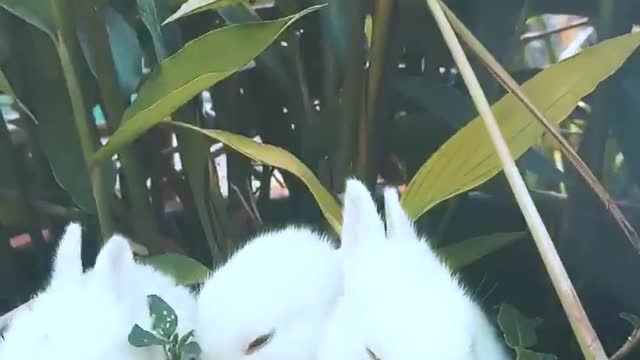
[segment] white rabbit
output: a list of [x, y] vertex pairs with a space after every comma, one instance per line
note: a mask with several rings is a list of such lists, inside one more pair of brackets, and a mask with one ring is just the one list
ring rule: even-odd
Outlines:
[[342, 289], [340, 263], [337, 252], [325, 236], [306, 228], [290, 226], [284, 229], [265, 233], [254, 238], [238, 251], [206, 281], [198, 298], [198, 323], [195, 334], [203, 353], [202, 360], [307, 360], [314, 359], [318, 339], [322, 334], [329, 314]]
[[422, 359], [471, 360], [481, 359], [500, 360], [509, 358], [500, 344], [490, 323], [456, 278], [436, 255], [425, 240], [418, 237], [409, 219], [401, 208], [396, 192], [392, 189], [385, 189], [385, 207], [387, 230], [379, 216], [374, 202], [365, 186], [356, 180], [348, 180], [345, 193], [341, 251], [344, 263], [344, 293], [335, 308], [318, 351], [318, 360], [389, 360]]
[[35, 297], [30, 307], [18, 313], [11, 321], [0, 346], [0, 359], [55, 360], [81, 359], [104, 360], [140, 360], [165, 359], [164, 351], [160, 347], [144, 348], [135, 348], [128, 343], [128, 334], [135, 323], [146, 329], [152, 328], [147, 302], [147, 294], [157, 294], [172, 306], [178, 315], [179, 331], [181, 335], [192, 329], [195, 316], [195, 297], [185, 288], [179, 287], [169, 277], [155, 271], [149, 267], [135, 262], [128, 240], [116, 235], [109, 239], [98, 255], [93, 269], [83, 274], [81, 259], [81, 227], [77, 224], [71, 224], [67, 228], [58, 246], [51, 278], [48, 287]]

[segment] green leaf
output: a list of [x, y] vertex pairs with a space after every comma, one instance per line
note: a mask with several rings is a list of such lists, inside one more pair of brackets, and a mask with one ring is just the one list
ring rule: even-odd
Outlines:
[[181, 348], [186, 345], [193, 336], [194, 332], [194, 330], [192, 330], [185, 334], [186, 335], [181, 336], [177, 344], [177, 348]]
[[640, 318], [636, 315], [629, 313], [622, 312], [619, 316], [624, 319], [628, 321], [634, 328], [635, 329], [640, 329]]
[[197, 284], [202, 282], [208, 278], [210, 271], [208, 268], [196, 261], [188, 257], [179, 254], [168, 253], [164, 254], [138, 258], [138, 262], [149, 265], [162, 272], [172, 277], [179, 284], [187, 286]]
[[147, 130], [166, 119], [169, 115], [196, 95], [232, 74], [248, 63], [265, 49], [284, 30], [301, 17], [322, 7], [315, 5], [295, 15], [276, 20], [259, 22], [230, 26], [210, 32], [188, 43], [184, 48], [161, 63], [143, 84], [134, 103], [125, 112], [122, 125], [110, 139], [108, 143], [95, 153], [94, 161], [104, 160], [115, 153], [122, 147], [130, 143]]
[[55, 38], [55, 34], [57, 29], [51, 15], [51, 0], [0, 0], [0, 5], [10, 12], [26, 21], [49, 35], [53, 39]]
[[[502, 170], [500, 163], [481, 118], [477, 117], [453, 136], [424, 164], [410, 183], [402, 199], [404, 207], [412, 218], [418, 217], [440, 202], [484, 183]], [[593, 91], [598, 84], [617, 70], [640, 43], [640, 33], [630, 33], [601, 43], [585, 50], [579, 54], [554, 65], [541, 72], [525, 83], [522, 88], [529, 98], [542, 110], [546, 117], [558, 123], [565, 119], [583, 97]], [[543, 128], [529, 111], [512, 95], [508, 94], [491, 107], [514, 158], [518, 158], [539, 139], [543, 132]]]
[[164, 301], [163, 299], [156, 295], [149, 295], [148, 297], [150, 314], [152, 321], [152, 328], [155, 333], [166, 339], [170, 339], [175, 332], [177, 327], [178, 321], [177, 315], [171, 306]]
[[174, 123], [174, 126], [182, 127], [196, 131], [209, 137], [217, 140], [248, 157], [260, 162], [286, 170], [298, 177], [307, 186], [314, 196], [329, 224], [339, 233], [341, 228], [341, 209], [337, 202], [330, 192], [325, 189], [312, 171], [293, 155], [285, 150], [271, 145], [259, 143], [243, 136], [219, 130], [205, 130], [188, 124], [178, 123]]
[[156, 54], [157, 61], [160, 62], [164, 60], [178, 48], [179, 36], [179, 30], [175, 27], [173, 28], [169, 27], [161, 28], [161, 18], [166, 16], [170, 5], [168, 0], [136, 0], [140, 16], [150, 33]]
[[18, 104], [26, 114], [34, 120], [36, 120], [32, 113], [28, 109], [25, 104], [22, 103], [15, 93], [10, 84], [3, 71], [0, 68], [0, 92], [12, 97]]
[[506, 343], [513, 349], [522, 348], [528, 348], [537, 344], [536, 327], [540, 320], [535, 319], [529, 319], [519, 312], [513, 305], [504, 303], [500, 307], [498, 315], [498, 323], [503, 332]]
[[449, 266], [455, 271], [467, 266], [484, 257], [495, 252], [516, 241], [524, 238], [527, 233], [523, 232], [516, 232], [512, 233], [499, 233], [471, 238], [445, 247], [440, 248], [436, 251], [446, 259]]
[[[44, 153], [48, 159], [57, 182], [68, 192], [74, 203], [89, 213], [96, 214], [96, 205], [94, 200], [88, 168], [82, 154], [79, 135], [73, 120], [73, 112], [70, 98], [54, 43], [43, 33], [34, 29], [30, 29], [18, 40], [24, 54], [24, 66], [31, 72], [31, 76], [25, 77], [25, 87], [23, 97], [38, 120], [37, 136]], [[101, 184], [107, 190], [112, 192], [115, 186], [115, 171], [111, 162], [105, 162]], [[64, 134], [64, 141], [60, 141], [60, 134]]]
[[180, 360], [195, 360], [200, 359], [200, 354], [201, 356], [202, 351], [198, 343], [194, 342], [189, 342], [180, 348]]
[[[187, 174], [188, 181], [193, 194], [193, 200], [197, 209], [198, 215], [211, 251], [213, 256], [219, 249], [216, 240], [221, 241], [224, 239], [217, 239], [214, 233], [213, 210], [209, 194], [208, 177], [209, 155], [210, 141], [199, 134], [189, 131], [177, 131], [179, 145], [181, 149], [181, 153], [182, 163]], [[176, 130], [184, 130], [180, 128]]]
[[543, 353], [538, 353], [527, 349], [521, 348], [515, 348], [517, 356], [516, 359], [519, 360], [557, 360], [557, 357], [555, 355]]
[[163, 22], [163, 25], [176, 20], [180, 18], [204, 11], [210, 10], [214, 10], [229, 6], [235, 5], [240, 3], [249, 2], [246, 0], [189, 0], [184, 3], [177, 11]]
[[[134, 92], [142, 78], [142, 64], [143, 52], [135, 31], [117, 11], [110, 7], [106, 7], [103, 12], [111, 52], [121, 93], [127, 98]], [[94, 57], [90, 55], [86, 26], [79, 26], [77, 31], [80, 42], [81, 48], [94, 76], [98, 77], [94, 61]]]
[[129, 344], [135, 347], [161, 346], [169, 345], [169, 341], [158, 337], [154, 334], [148, 331], [143, 329], [138, 325], [136, 323], [130, 332], [128, 336], [128, 340]]

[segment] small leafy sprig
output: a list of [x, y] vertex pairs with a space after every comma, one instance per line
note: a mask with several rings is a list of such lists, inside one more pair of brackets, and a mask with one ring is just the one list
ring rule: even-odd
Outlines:
[[148, 331], [136, 324], [132, 328], [128, 337], [128, 341], [132, 346], [137, 347], [162, 346], [164, 350], [167, 360], [200, 360], [201, 349], [197, 342], [192, 341], [193, 334], [193, 330], [181, 336], [176, 332], [178, 323], [178, 317], [173, 308], [160, 297], [156, 295], [148, 295], [149, 312], [152, 320], [152, 331]]

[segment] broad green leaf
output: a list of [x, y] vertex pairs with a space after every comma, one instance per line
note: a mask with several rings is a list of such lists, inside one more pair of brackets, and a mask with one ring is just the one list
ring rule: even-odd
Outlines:
[[322, 7], [315, 5], [295, 15], [271, 21], [266, 21], [230, 26], [210, 32], [188, 43], [184, 48], [161, 63], [143, 84], [134, 103], [125, 112], [122, 125], [102, 148], [94, 156], [94, 161], [103, 160], [117, 152], [121, 147], [127, 145], [153, 126], [163, 121], [174, 111], [201, 92], [227, 77], [248, 63], [265, 49], [284, 30], [301, 17]]
[[48, 34], [52, 39], [55, 38], [56, 28], [51, 15], [51, 0], [0, 0], [0, 5], [10, 12]]
[[324, 188], [312, 171], [293, 155], [285, 150], [271, 145], [259, 143], [253, 140], [243, 136], [220, 130], [205, 130], [188, 124], [178, 123], [174, 123], [175, 126], [183, 127], [200, 133], [219, 141], [250, 158], [263, 163], [283, 169], [297, 176], [309, 189], [314, 196], [322, 211], [326, 219], [336, 232], [340, 233], [342, 220], [341, 209], [336, 200], [327, 189]]
[[206, 267], [195, 260], [179, 254], [168, 253], [159, 255], [138, 258], [139, 262], [149, 265], [162, 272], [170, 276], [179, 284], [186, 286], [197, 284], [202, 282], [207, 279], [210, 274], [210, 270]]
[[[482, 184], [500, 172], [502, 168], [481, 118], [477, 117], [452, 137], [424, 164], [411, 181], [402, 199], [403, 205], [413, 219], [418, 217], [440, 202]], [[616, 71], [637, 47], [640, 42], [640, 33], [630, 33], [598, 44], [585, 50], [579, 54], [556, 64], [544, 70], [525, 83], [522, 87], [524, 91], [537, 107], [541, 109], [546, 117], [558, 123], [565, 119], [583, 97], [593, 91], [599, 83]], [[514, 158], [518, 158], [537, 141], [543, 132], [543, 128], [529, 111], [512, 95], [508, 94], [491, 107]]]
[[162, 346], [168, 345], [169, 341], [161, 338], [150, 332], [141, 328], [137, 323], [130, 332], [128, 336], [128, 340], [129, 344], [135, 347]]
[[522, 348], [528, 348], [537, 344], [536, 327], [540, 320], [535, 319], [530, 319], [526, 317], [516, 308], [510, 304], [502, 303], [500, 307], [498, 315], [498, 323], [503, 332], [506, 343], [513, 349]]
[[159, 335], [165, 339], [170, 339], [177, 329], [178, 320], [179, 320], [177, 315], [171, 306], [164, 301], [161, 297], [152, 294], [147, 297], [148, 298], [149, 310], [152, 322], [152, 328], [154, 333]]
[[163, 25], [176, 20], [180, 18], [204, 11], [210, 10], [214, 10], [233, 5], [250, 1], [244, 0], [189, 0], [182, 4], [182, 6], [172, 15], [163, 22]]
[[543, 353], [538, 353], [527, 349], [521, 348], [515, 348], [517, 356], [516, 359], [519, 360], [557, 360], [557, 357], [555, 355]]
[[[73, 120], [73, 112], [65, 81], [63, 77], [60, 62], [53, 42], [43, 33], [35, 29], [31, 29], [27, 32], [29, 41], [21, 39], [20, 44], [25, 47], [24, 53], [29, 55], [24, 60], [26, 68], [30, 69], [32, 76], [25, 77], [25, 91], [29, 91], [29, 97], [23, 97], [38, 120], [37, 132], [40, 145], [49, 161], [57, 181], [70, 195], [74, 203], [87, 212], [96, 213], [95, 201], [93, 196], [89, 172], [82, 154], [79, 135]], [[108, 191], [112, 192], [115, 186], [115, 171], [111, 162], [105, 162], [101, 184]], [[64, 141], [60, 141], [60, 134], [64, 134]]]
[[512, 233], [499, 233], [468, 239], [455, 244], [440, 248], [436, 251], [447, 260], [447, 264], [455, 271], [469, 265], [482, 258], [495, 252], [512, 243], [525, 237], [527, 233], [521, 232], [516, 232]]

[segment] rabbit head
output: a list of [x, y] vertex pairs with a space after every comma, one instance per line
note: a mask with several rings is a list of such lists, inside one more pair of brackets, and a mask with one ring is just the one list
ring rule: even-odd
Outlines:
[[268, 232], [254, 238], [238, 251], [206, 281], [198, 298], [198, 324], [196, 328], [196, 338], [203, 351], [203, 360], [238, 360], [243, 359], [266, 360], [301, 360], [314, 359], [318, 340], [324, 328], [328, 314], [341, 290], [341, 275], [336, 250], [324, 236], [305, 228], [297, 227], [288, 227], [282, 230]]
[[[128, 334], [135, 322], [148, 329], [151, 325], [146, 296], [150, 286], [166, 282], [157, 279], [164, 276], [153, 272], [152, 280], [141, 270], [141, 266], [135, 263], [128, 241], [120, 236], [111, 237], [98, 254], [94, 268], [87, 272], [83, 272], [80, 254], [81, 244], [81, 227], [72, 223], [66, 230], [59, 244], [53, 266], [52, 276], [46, 289], [36, 296], [31, 306], [15, 316], [5, 334], [5, 340], [0, 350], [0, 359], [41, 359], [64, 360], [72, 358], [103, 360], [119, 359], [130, 360], [164, 359], [164, 351], [159, 348], [135, 348], [128, 343]], [[153, 293], [165, 296], [162, 288]], [[151, 285], [140, 283], [145, 277]], [[192, 312], [196, 306], [192, 296]], [[172, 288], [170, 292], [179, 292]]]
[[401, 208], [396, 192], [392, 189], [385, 190], [386, 231], [371, 195], [363, 184], [355, 180], [348, 180], [345, 192], [341, 251], [344, 270], [344, 294], [337, 303], [319, 347], [319, 360], [369, 360], [434, 359], [463, 360], [474, 359], [475, 305], [457, 280], [432, 250], [426, 241], [418, 237], [410, 220]]

